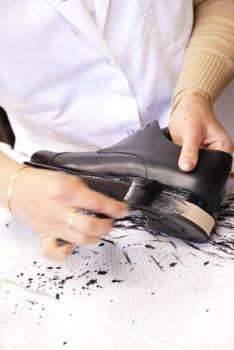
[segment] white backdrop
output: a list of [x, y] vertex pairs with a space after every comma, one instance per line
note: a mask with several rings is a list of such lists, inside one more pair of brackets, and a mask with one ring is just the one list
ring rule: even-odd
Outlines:
[[143, 220], [139, 217], [131, 221], [125, 220], [120, 221], [114, 230], [97, 245], [77, 248], [67, 262], [60, 264], [52, 262], [40, 256], [40, 243], [38, 237], [21, 220], [13, 220], [6, 211], [0, 210], [0, 350], [67, 350], [100, 350], [143, 350], [229, 350], [234, 348], [234, 298], [234, 183], [219, 213], [218, 223], [209, 242], [205, 244], [190, 244], [160, 233], [154, 236], [148, 233], [142, 228]]

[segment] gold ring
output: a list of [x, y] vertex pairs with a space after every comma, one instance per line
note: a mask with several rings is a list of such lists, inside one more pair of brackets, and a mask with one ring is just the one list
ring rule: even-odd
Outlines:
[[76, 215], [77, 215], [78, 210], [77, 209], [73, 209], [68, 215], [66, 219], [66, 224], [69, 228], [70, 227], [74, 224]]

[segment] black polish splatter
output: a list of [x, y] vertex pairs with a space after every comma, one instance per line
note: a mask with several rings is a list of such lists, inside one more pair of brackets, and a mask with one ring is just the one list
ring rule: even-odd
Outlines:
[[145, 248], [151, 249], [155, 249], [155, 247], [149, 244], [147, 244], [146, 243]]
[[93, 279], [89, 280], [86, 284], [86, 286], [88, 286], [93, 285], [97, 283], [97, 279]]
[[172, 267], [174, 267], [178, 264], [176, 262], [172, 262], [172, 264], [171, 262], [169, 266]]
[[112, 241], [104, 238], [101, 238], [101, 240], [111, 244], [114, 245], [116, 244]]
[[123, 253], [126, 259], [128, 264], [132, 265], [132, 263], [126, 251], [123, 250]]
[[165, 271], [163, 269], [163, 266], [151, 255], [149, 255], [150, 257], [160, 269], [161, 271]]
[[90, 273], [89, 269], [88, 271], [86, 271], [78, 276], [79, 277], [81, 277], [89, 273]]
[[169, 240], [168, 242], [176, 249], [177, 249], [177, 247], [175, 243]]
[[113, 279], [111, 282], [114, 283], [120, 283], [124, 281], [124, 280]]
[[101, 270], [96, 273], [99, 275], [103, 275], [107, 274], [107, 271], [101, 271]]

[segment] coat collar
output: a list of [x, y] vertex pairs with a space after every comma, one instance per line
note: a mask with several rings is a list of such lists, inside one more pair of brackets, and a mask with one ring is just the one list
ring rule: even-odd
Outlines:
[[82, 0], [45, 0], [52, 6], [65, 18], [77, 28], [83, 34], [95, 43], [107, 46], [102, 35], [104, 31], [109, 7], [110, 0], [94, 0], [97, 18], [97, 26], [93, 21], [88, 12]]
[[96, 11], [97, 25], [101, 33], [103, 34], [105, 29], [105, 25], [107, 20], [109, 7], [110, 3], [110, 0], [94, 0], [95, 8]]

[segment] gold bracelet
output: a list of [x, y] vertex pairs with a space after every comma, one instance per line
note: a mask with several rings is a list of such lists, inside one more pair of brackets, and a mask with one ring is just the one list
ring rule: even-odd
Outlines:
[[[179, 103], [184, 97], [193, 95], [198, 96], [204, 99], [212, 106], [213, 106], [213, 100], [210, 95], [205, 92], [194, 91], [187, 93], [183, 93], [184, 89], [175, 96], [175, 97], [173, 101], [174, 106], [173, 105], [172, 110], [170, 114], [171, 117]], [[175, 102], [176, 98], [178, 97], [178, 100]], [[187, 87], [186, 90], [188, 89]], [[180, 95], [181, 93], [181, 97]], [[174, 105], [174, 101], [175, 103]]]
[[14, 183], [16, 179], [19, 175], [22, 170], [28, 167], [28, 165], [22, 165], [11, 175], [8, 187], [7, 196], [7, 207], [10, 213], [12, 214], [11, 203], [11, 199], [14, 186]]

